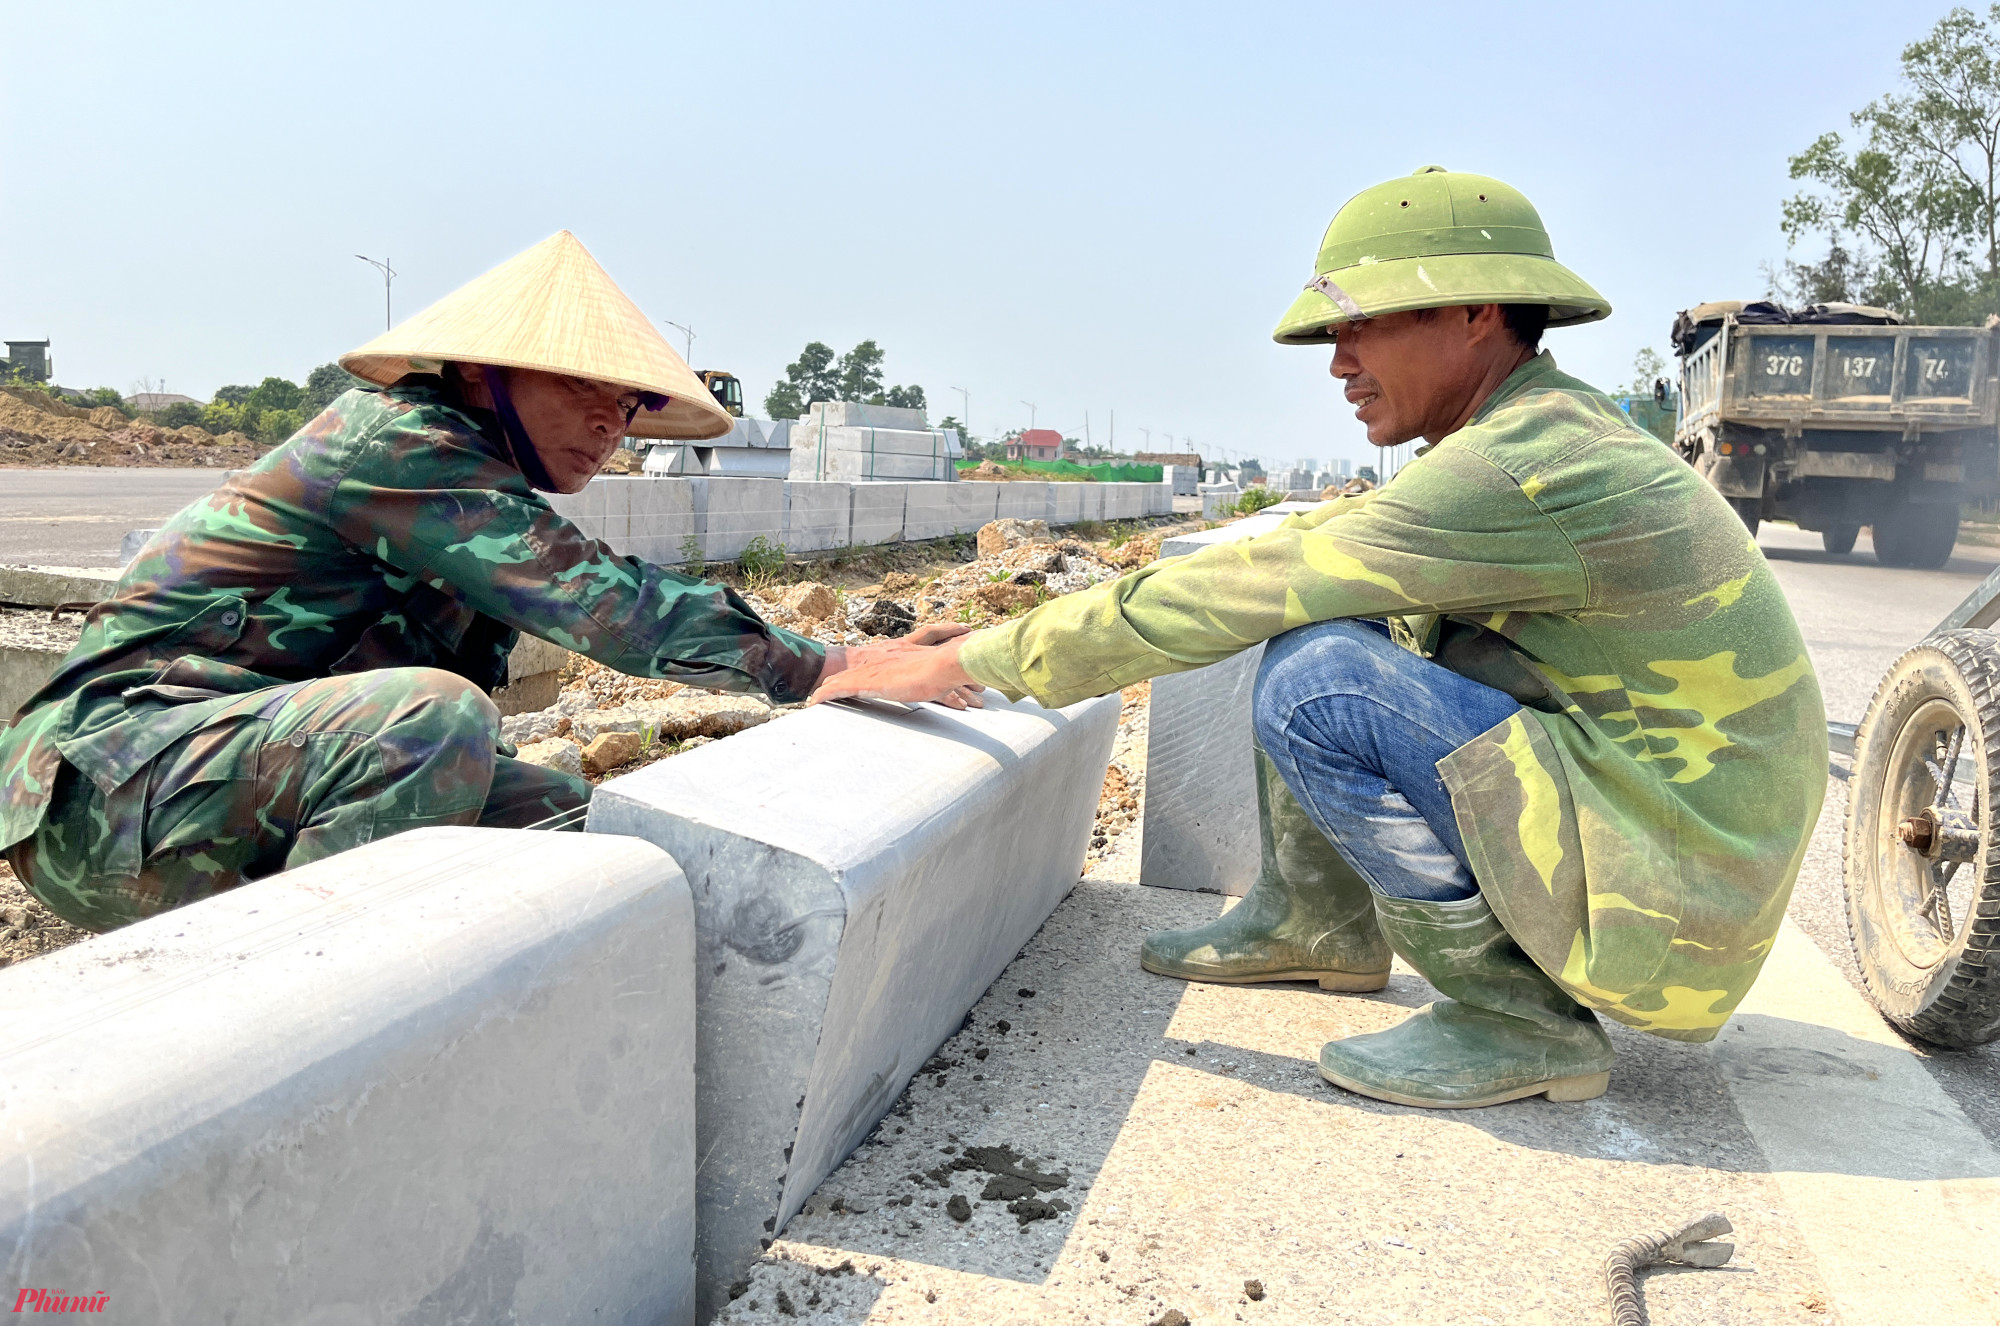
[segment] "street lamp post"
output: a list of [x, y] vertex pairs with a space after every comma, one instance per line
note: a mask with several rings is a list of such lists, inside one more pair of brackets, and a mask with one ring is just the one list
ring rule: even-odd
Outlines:
[[948, 389], [959, 392], [962, 397], [962, 409], [960, 418], [961, 430], [968, 442], [972, 439], [969, 415], [969, 391], [962, 387], [955, 386]]
[[1035, 404], [1023, 400], [1019, 402], [1029, 408], [1031, 413], [1030, 430], [1032, 431], [1035, 427], [1036, 412], [1037, 408]]
[[383, 273], [385, 288], [385, 330], [393, 327], [392, 297], [391, 284], [396, 273], [391, 266], [387, 257], [379, 261], [356, 253], [357, 258], [375, 267]]
[[686, 340], [686, 359], [690, 369], [692, 366], [692, 342], [695, 337], [695, 333], [692, 328], [672, 321], [662, 320], [664, 324], [684, 333]]

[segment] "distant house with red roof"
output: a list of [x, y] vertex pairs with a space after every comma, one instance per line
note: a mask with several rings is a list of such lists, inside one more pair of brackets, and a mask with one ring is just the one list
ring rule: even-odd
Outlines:
[[1049, 429], [1030, 429], [1007, 441], [1007, 455], [1008, 460], [1054, 461], [1062, 459], [1063, 437], [1058, 431]]

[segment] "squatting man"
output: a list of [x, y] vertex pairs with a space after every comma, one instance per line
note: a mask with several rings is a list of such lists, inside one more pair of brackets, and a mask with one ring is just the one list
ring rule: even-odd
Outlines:
[[1398, 953], [1444, 996], [1388, 1031], [1333, 1040], [1320, 1051], [1321, 1074], [1347, 1090], [1408, 1106], [1473, 1107], [1538, 1095], [1569, 1102], [1602, 1094], [1616, 1055], [1598, 1015], [1675, 1040], [1710, 1040], [1747, 992], [1772, 944], [1823, 796], [1826, 750], [1821, 696], [1798, 629], [1770, 569], [1725, 500], [1601, 392], [1563, 373], [1540, 344], [1544, 330], [1607, 317], [1608, 301], [1557, 261], [1540, 216], [1521, 193], [1491, 178], [1430, 167], [1360, 192], [1330, 222], [1309, 284], [1274, 332], [1282, 344], [1332, 343], [1332, 370], [1375, 446], [1427, 443], [1381, 491], [1329, 503], [1264, 535], [1171, 559], [933, 648], [864, 657], [817, 684], [814, 700], [861, 695], [916, 702], [978, 685], [1060, 706], [1267, 643], [1252, 700], [1264, 864], [1237, 907], [1203, 928], [1149, 935], [1140, 962], [1153, 973], [1209, 982], [1313, 981], [1342, 992], [1381, 989]]

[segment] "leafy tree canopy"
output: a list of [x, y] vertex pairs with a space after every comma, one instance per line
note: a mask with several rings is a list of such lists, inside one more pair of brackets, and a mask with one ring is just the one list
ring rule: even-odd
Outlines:
[[1901, 57], [1903, 90], [1879, 97], [1849, 116], [1856, 140], [1851, 144], [1836, 132], [1827, 132], [1789, 161], [1791, 177], [1810, 186], [1783, 203], [1781, 226], [1790, 248], [1811, 236], [1826, 236], [1827, 256], [1819, 262], [1788, 261], [1772, 277], [1773, 293], [1796, 302], [1853, 301], [1887, 306], [1920, 323], [1974, 324], [2000, 309], [2000, 3], [1981, 16], [1966, 8], [1953, 8], [1925, 37], [1905, 47]]
[[336, 363], [325, 363], [313, 369], [306, 380], [300, 410], [313, 416], [324, 410], [335, 398], [352, 388], [369, 385], [362, 380], [348, 373]]
[[844, 401], [867, 402], [883, 393], [881, 366], [885, 352], [871, 339], [860, 342], [841, 359], [839, 371], [839, 398]]
[[1627, 390], [1630, 395], [1651, 395], [1655, 382], [1661, 379], [1671, 379], [1666, 359], [1654, 347], [1644, 347], [1634, 357], [1632, 382]]
[[250, 394], [244, 404], [255, 407], [260, 411], [268, 410], [289, 411], [298, 409], [304, 398], [304, 389], [289, 380], [277, 377], [267, 377]]
[[774, 420], [797, 419], [805, 414], [808, 403], [798, 388], [788, 380], [775, 385], [765, 398], [764, 405], [766, 416]]
[[920, 385], [884, 387], [882, 369], [885, 353], [872, 339], [860, 342], [843, 356], [821, 341], [808, 342], [798, 359], [785, 367], [786, 377], [767, 394], [763, 407], [771, 419], [794, 419], [803, 416], [812, 403], [824, 401], [850, 401], [927, 410], [927, 399]]
[[217, 389], [212, 398], [212, 403], [234, 406], [240, 406], [247, 403], [254, 390], [250, 386], [236, 385], [227, 385]]

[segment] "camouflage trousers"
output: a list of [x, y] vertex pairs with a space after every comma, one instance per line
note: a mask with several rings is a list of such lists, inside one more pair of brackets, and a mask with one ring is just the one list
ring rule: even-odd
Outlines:
[[246, 695], [223, 716], [169, 745], [126, 785], [109, 794], [65, 763], [38, 831], [6, 853], [17, 874], [50, 909], [74, 924], [102, 931], [409, 829], [435, 825], [526, 826], [587, 803], [592, 789], [584, 780], [498, 754], [499, 716], [489, 697], [465, 679], [437, 669], [403, 667], [326, 679]]

